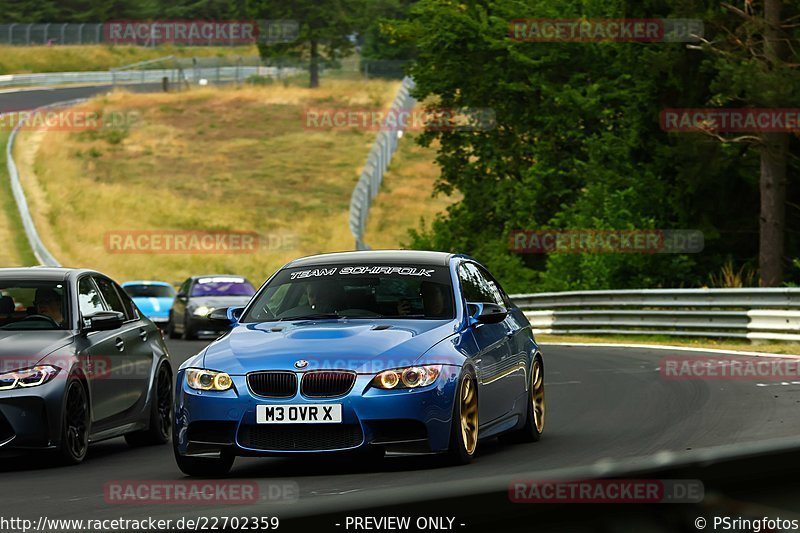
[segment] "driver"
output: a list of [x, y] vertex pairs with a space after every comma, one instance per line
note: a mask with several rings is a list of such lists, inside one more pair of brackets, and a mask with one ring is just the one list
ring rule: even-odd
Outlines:
[[335, 298], [336, 290], [338, 286], [335, 282], [327, 283], [323, 281], [316, 280], [308, 283], [304, 287], [307, 303], [301, 304], [285, 312], [281, 313], [280, 318], [309, 315], [324, 314], [334, 313], [336, 309]]
[[64, 319], [62, 312], [62, 298], [55, 290], [46, 288], [36, 290], [36, 295], [33, 304], [36, 309], [36, 313], [50, 318], [61, 327]]
[[306, 293], [309, 308], [316, 314], [323, 313], [321, 314], [335, 313], [341, 309], [344, 295], [342, 287], [333, 279], [328, 281], [315, 281], [306, 285]]

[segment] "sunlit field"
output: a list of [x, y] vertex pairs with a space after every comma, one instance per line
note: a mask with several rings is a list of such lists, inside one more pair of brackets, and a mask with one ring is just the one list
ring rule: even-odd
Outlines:
[[124, 45], [7, 46], [3, 44], [0, 48], [0, 74], [43, 73], [47, 72], [100, 71], [148, 60], [172, 56], [183, 58], [224, 56], [228, 57], [243, 56], [257, 56], [258, 52], [256, 46], [224, 47], [185, 47], [169, 45], [154, 47], [144, 47]]
[[[327, 130], [306, 128], [304, 109], [314, 107], [353, 109], [388, 107], [400, 85], [394, 81], [326, 81], [320, 89], [313, 90], [280, 84], [221, 89], [205, 88], [177, 94], [131, 94], [119, 92], [92, 100], [77, 110], [130, 118], [126, 126], [76, 132], [32, 131], [23, 133], [16, 154], [25, 177], [24, 183], [41, 234], [55, 256], [65, 265], [93, 267], [120, 279], [153, 278], [174, 282], [194, 273], [237, 273], [259, 284], [291, 258], [315, 253], [353, 249], [354, 242], [348, 226], [348, 209], [352, 192], [377, 131], [371, 130]], [[412, 135], [406, 135], [371, 218], [366, 241], [374, 247], [396, 248], [408, 239], [408, 230], [418, 226], [422, 216], [428, 221], [445, 208], [449, 199], [430, 200], [437, 169], [433, 164], [434, 152], [416, 147]], [[176, 254], [117, 253], [108, 247], [108, 235], [134, 231], [176, 231], [255, 232], [266, 238], [259, 247], [246, 253]]]

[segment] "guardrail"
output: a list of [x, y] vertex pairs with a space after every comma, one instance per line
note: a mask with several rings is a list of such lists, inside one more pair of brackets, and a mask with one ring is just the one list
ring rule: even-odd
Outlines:
[[603, 334], [688, 336], [761, 340], [800, 341], [800, 288], [744, 288], [740, 289], [672, 289], [597, 291], [580, 291], [515, 295], [511, 298], [525, 313], [534, 328], [534, 334], [599, 335]]
[[[13, 148], [20, 129], [25, 125], [24, 121], [20, 121], [13, 129], [6, 145], [6, 151], [7, 167], [13, 196], [18, 209], [23, 227], [30, 246], [36, 258], [40, 265], [58, 267], [60, 264], [42, 241], [33, 221], [17, 167], [13, 157]], [[37, 108], [40, 110], [67, 107], [81, 103], [87, 99], [76, 99]]]
[[[83, 84], [109, 85], [139, 83], [160, 83], [164, 77], [172, 79], [177, 69], [173, 68], [147, 70], [70, 72], [27, 74], [0, 75], [0, 87], [22, 87]], [[243, 80], [251, 76], [279, 77], [287, 72], [277, 67], [253, 66], [225, 66], [223, 67], [213, 67], [191, 68], [187, 69], [195, 80], [204, 79], [213, 81]], [[290, 71], [295, 72], [296, 68]]]
[[[399, 123], [389, 126], [387, 121], [387, 127], [381, 131], [371, 149], [364, 167], [351, 197], [349, 223], [350, 230], [355, 238], [355, 245], [357, 250], [368, 250], [371, 248], [363, 241], [369, 212], [372, 202], [378, 193], [384, 176], [397, 149], [399, 140], [402, 136], [403, 130]], [[405, 77], [390, 109], [390, 114], [396, 117], [401, 113], [411, 110], [417, 102], [410, 94], [415, 85], [411, 78]]]

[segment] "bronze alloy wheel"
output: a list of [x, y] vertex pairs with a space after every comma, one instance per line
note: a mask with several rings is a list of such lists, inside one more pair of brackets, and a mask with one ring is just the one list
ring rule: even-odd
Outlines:
[[478, 405], [474, 382], [471, 377], [467, 376], [462, 381], [460, 396], [460, 409], [461, 431], [464, 447], [468, 455], [472, 455], [475, 451], [477, 445], [478, 435]]
[[531, 374], [531, 397], [535, 427], [538, 433], [543, 433], [545, 418], [545, 400], [544, 377], [541, 361], [537, 358], [533, 362]]

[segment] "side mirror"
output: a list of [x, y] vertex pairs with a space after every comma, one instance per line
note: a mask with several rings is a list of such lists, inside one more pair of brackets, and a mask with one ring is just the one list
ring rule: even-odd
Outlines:
[[177, 299], [181, 300], [185, 300], [189, 297], [188, 296], [185, 292], [178, 292], [176, 296]]
[[122, 327], [125, 320], [123, 313], [114, 311], [100, 311], [88, 316], [84, 317], [84, 325], [83, 329], [85, 332], [114, 330]]
[[508, 311], [505, 307], [492, 303], [468, 303], [468, 310], [473, 323], [494, 324], [501, 322], [508, 316]]

